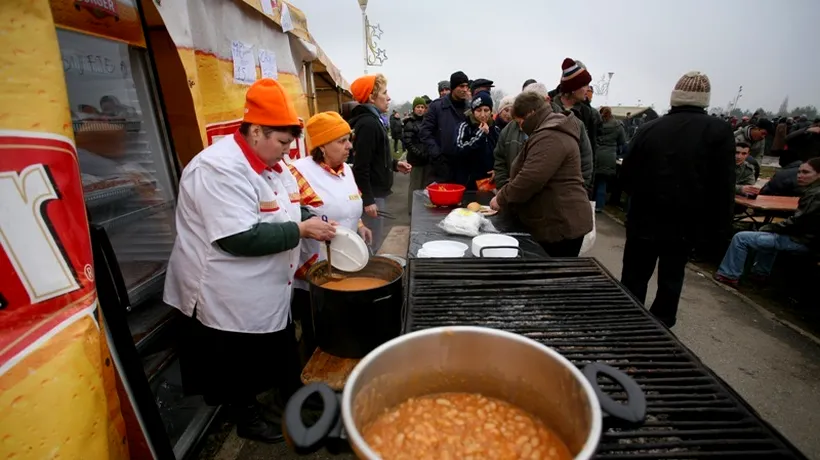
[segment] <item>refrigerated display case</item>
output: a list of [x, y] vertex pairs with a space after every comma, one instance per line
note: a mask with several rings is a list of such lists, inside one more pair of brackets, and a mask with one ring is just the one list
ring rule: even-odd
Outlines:
[[206, 405], [200, 396], [184, 396], [179, 368], [177, 336], [178, 312], [161, 301], [167, 265], [175, 238], [175, 207], [178, 172], [160, 114], [148, 56], [145, 50], [116, 41], [58, 28], [57, 34], [61, 51], [88, 219], [90, 224], [99, 302], [112, 336], [112, 344], [142, 428], [146, 433], [156, 458], [185, 458], [216, 414], [216, 408]]

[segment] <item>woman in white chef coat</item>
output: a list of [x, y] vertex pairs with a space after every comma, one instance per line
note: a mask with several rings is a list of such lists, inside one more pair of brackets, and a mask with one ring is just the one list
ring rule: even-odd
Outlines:
[[[325, 216], [339, 225], [357, 232], [370, 245], [373, 233], [360, 220], [363, 209], [361, 194], [350, 167], [346, 162], [352, 147], [351, 139], [351, 127], [337, 112], [322, 112], [311, 117], [306, 124], [308, 148], [310, 156], [296, 161], [289, 166], [299, 186], [300, 203], [316, 215]], [[320, 253], [321, 242], [305, 240], [302, 244], [299, 265], [296, 275], [293, 309], [294, 320], [301, 324], [300, 354], [303, 365], [315, 349], [308, 285], [305, 276], [308, 270], [316, 263], [324, 259]]]
[[273, 79], [261, 79], [247, 91], [243, 122], [237, 132], [221, 139], [201, 152], [185, 167], [180, 182], [176, 219], [177, 235], [167, 271], [164, 301], [185, 314], [180, 353], [183, 384], [187, 394], [203, 394], [207, 404], [227, 404], [236, 422], [238, 436], [268, 442], [276, 442], [282, 439], [281, 425], [265, 419], [255, 395], [277, 386], [285, 399], [300, 386], [298, 359], [293, 328], [289, 313], [294, 276], [298, 266], [301, 240], [330, 240], [335, 234], [333, 223], [324, 222], [300, 207], [300, 196], [296, 180], [281, 160], [294, 138], [301, 135], [301, 123], [283, 87]]

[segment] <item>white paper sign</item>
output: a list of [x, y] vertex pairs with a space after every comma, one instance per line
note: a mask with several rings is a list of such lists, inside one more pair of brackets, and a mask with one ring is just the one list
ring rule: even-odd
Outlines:
[[278, 79], [278, 72], [276, 58], [274, 52], [267, 50], [263, 49], [259, 49], [259, 62], [261, 70], [262, 78], [267, 78]]
[[274, 11], [274, 7], [272, 4], [272, 0], [261, 0], [261, 5], [263, 12], [267, 15], [273, 15]]
[[232, 50], [234, 81], [241, 84], [253, 84], [256, 80], [256, 72], [254, 55], [252, 46], [239, 41], [232, 41]]
[[282, 1], [281, 12], [281, 21], [280, 19], [282, 30], [286, 33], [294, 29], [292, 20], [289, 9], [288, 4]]

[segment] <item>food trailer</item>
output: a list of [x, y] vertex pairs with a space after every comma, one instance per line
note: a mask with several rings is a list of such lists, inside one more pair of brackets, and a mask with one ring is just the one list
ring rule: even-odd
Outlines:
[[[179, 372], [176, 311], [161, 301], [165, 271], [175, 236], [175, 205], [180, 170], [201, 149], [238, 128], [247, 87], [259, 77], [277, 78], [291, 95], [300, 116], [305, 119], [317, 111], [338, 110], [350, 97], [348, 85], [309, 33], [304, 13], [285, 2], [273, 0], [6, 0], [0, 6], [3, 16], [0, 79], [0, 211], [0, 439], [0, 456], [7, 458], [183, 458], [191, 452], [219, 410], [183, 393]], [[296, 139], [286, 162], [305, 156], [304, 139]]]

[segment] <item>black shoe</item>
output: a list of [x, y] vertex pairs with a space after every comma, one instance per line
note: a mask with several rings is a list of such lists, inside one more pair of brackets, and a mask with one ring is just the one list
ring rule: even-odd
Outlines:
[[236, 419], [237, 435], [243, 438], [272, 444], [282, 442], [284, 438], [281, 425], [273, 423], [265, 419], [258, 405], [249, 405], [238, 409], [236, 413]]
[[675, 326], [676, 322], [676, 317], [672, 317], [660, 315], [653, 313], [650, 308], [650, 313], [652, 313], [655, 318], [662, 323], [668, 328], [670, 329]]

